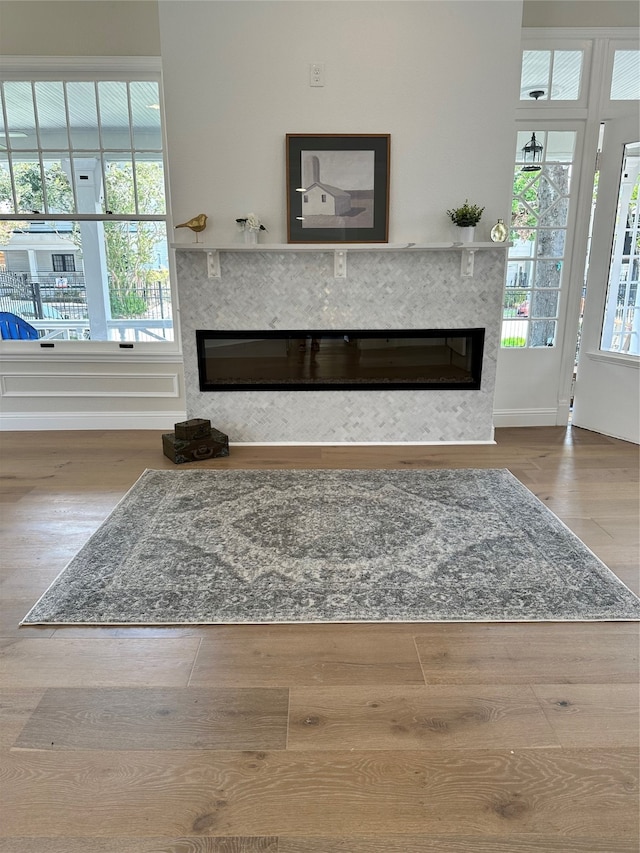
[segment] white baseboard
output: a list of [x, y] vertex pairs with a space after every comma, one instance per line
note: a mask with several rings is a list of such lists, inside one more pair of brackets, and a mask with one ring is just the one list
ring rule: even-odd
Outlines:
[[[103, 412], [89, 413], [84, 412], [68, 413], [4, 413], [0, 414], [0, 431], [115, 430], [158, 430], [169, 432], [173, 430], [174, 424], [187, 418], [186, 412], [120, 413], [107, 414]], [[359, 446], [391, 446], [494, 445], [493, 430], [491, 438], [486, 440], [438, 441], [376, 441], [372, 442], [350, 441], [345, 442], [337, 441], [230, 441], [231, 446]]]
[[[175, 423], [187, 418], [186, 412], [123, 412], [110, 414], [102, 412], [68, 412], [62, 413], [38, 412], [26, 413], [0, 413], [0, 431], [89, 430], [158, 430], [171, 431]], [[494, 410], [494, 427], [553, 426], [557, 424], [558, 411], [553, 409], [510, 410]], [[256, 446], [316, 445], [323, 446], [350, 445], [459, 445], [494, 444], [493, 438], [488, 440], [468, 441], [419, 441], [369, 442], [253, 441], [231, 442], [239, 445]]]
[[89, 413], [85, 412], [43, 413], [22, 413], [1, 413], [0, 418], [0, 431], [89, 430], [155, 430], [172, 431], [175, 423], [186, 419], [186, 412], [123, 412], [110, 414], [102, 412]]
[[261, 442], [249, 441], [229, 442], [230, 446], [246, 447], [250, 446], [263, 447], [285, 447], [290, 446], [295, 447], [299, 446], [306, 447], [314, 446], [331, 447], [355, 447], [372, 446], [376, 447], [399, 446], [411, 447], [418, 446], [459, 446], [496, 445], [495, 440], [480, 440], [476, 441], [376, 441], [372, 442], [352, 441], [347, 442], [339, 441], [326, 442], [304, 441], [285, 441], [281, 442], [265, 441]]
[[493, 417], [495, 428], [506, 427], [517, 427], [556, 426], [558, 422], [558, 408], [549, 408], [547, 409], [522, 409], [494, 410]]

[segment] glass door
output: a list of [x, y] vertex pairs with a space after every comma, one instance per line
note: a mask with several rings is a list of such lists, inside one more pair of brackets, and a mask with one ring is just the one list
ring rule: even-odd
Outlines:
[[636, 355], [640, 355], [640, 308], [638, 286], [640, 255], [640, 210], [638, 206], [638, 191], [640, 183], [640, 140], [624, 145], [622, 169], [619, 187], [613, 245], [601, 341], [601, 350]]
[[631, 115], [606, 121], [605, 125], [585, 300], [584, 315], [575, 389], [573, 421], [574, 425], [631, 441], [639, 442], [640, 370], [638, 276], [639, 261], [638, 176], [640, 161], [639, 118], [637, 106]]

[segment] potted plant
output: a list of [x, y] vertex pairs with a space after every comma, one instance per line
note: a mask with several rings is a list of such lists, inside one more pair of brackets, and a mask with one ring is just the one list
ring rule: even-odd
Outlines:
[[467, 198], [462, 206], [447, 210], [447, 214], [455, 225], [460, 229], [460, 238], [462, 242], [469, 242], [473, 240], [475, 227], [480, 220], [483, 212], [485, 208], [474, 204], [470, 204]]

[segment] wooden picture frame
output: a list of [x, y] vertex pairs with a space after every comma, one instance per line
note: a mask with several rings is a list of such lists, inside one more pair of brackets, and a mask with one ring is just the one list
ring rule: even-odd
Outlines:
[[287, 214], [287, 237], [289, 243], [388, 243], [389, 216], [390, 134], [286, 134]]

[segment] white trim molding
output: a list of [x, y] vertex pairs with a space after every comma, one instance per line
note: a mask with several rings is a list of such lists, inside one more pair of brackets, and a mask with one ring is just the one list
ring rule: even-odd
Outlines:
[[403, 447], [434, 446], [463, 446], [496, 445], [496, 440], [463, 441], [383, 441], [377, 442], [347, 441], [321, 442], [309, 441], [257, 442], [253, 441], [241, 442], [229, 442], [230, 446], [245, 447], [255, 446], [260, 447], [306, 447], [313, 446], [326, 447], [376, 447], [399, 446]]
[[91, 374], [75, 372], [39, 373], [6, 373], [0, 376], [0, 397], [75, 397], [92, 398], [112, 397], [116, 398], [131, 397], [176, 398], [180, 396], [178, 373], [155, 374], [137, 373], [95, 373]]
[[[174, 423], [186, 420], [186, 412], [123, 412], [111, 414], [103, 412], [74, 412], [54, 413], [50, 412], [12, 413], [3, 413], [0, 417], [0, 432], [9, 431], [46, 431], [69, 430], [149, 430], [167, 432], [173, 431]], [[158, 453], [162, 454], [162, 448], [158, 444]]]
[[521, 427], [554, 426], [558, 425], [557, 421], [558, 415], [558, 408], [552, 408], [528, 409], [512, 409], [494, 410], [494, 425], [496, 428], [505, 427]]
[[633, 355], [626, 355], [623, 353], [604, 351], [587, 351], [586, 356], [591, 360], [608, 364], [613, 364], [617, 366], [622, 366], [636, 369], [640, 369], [640, 357]]
[[71, 74], [100, 74], [107, 71], [110, 75], [119, 75], [126, 76], [132, 73], [139, 75], [151, 74], [159, 75], [163, 69], [160, 56], [40, 56], [6, 55], [0, 58], [0, 78], [9, 79], [17, 75], [21, 77], [28, 75], [30, 79], [55, 76], [62, 73]]
[[522, 44], [532, 40], [556, 40], [561, 42], [596, 39], [608, 39], [615, 40], [628, 39], [637, 34], [636, 28], [632, 27], [526, 27], [522, 29]]

